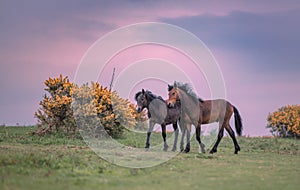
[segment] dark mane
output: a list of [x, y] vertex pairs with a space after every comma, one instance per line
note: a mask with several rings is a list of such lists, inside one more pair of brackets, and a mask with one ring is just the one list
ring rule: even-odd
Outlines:
[[136, 93], [134, 97], [137, 102], [137, 98], [142, 94], [142, 91], [140, 91]]
[[[161, 96], [158, 96], [152, 93], [151, 91], [147, 90], [146, 89], [145, 93], [148, 97], [150, 100], [157, 99], [159, 99], [165, 102]], [[142, 91], [140, 91], [136, 93], [135, 95], [135, 99], [137, 102], [137, 98], [142, 94]]]
[[163, 101], [166, 101], [164, 100], [163, 99], [161, 96], [158, 96], [152, 93], [152, 92], [148, 90], [144, 93], [146, 93], [150, 99], [151, 100], [155, 99], [159, 99]]
[[[182, 90], [190, 96], [195, 100], [196, 100], [196, 99], [202, 103], [204, 102], [204, 100], [198, 97], [196, 93], [193, 90], [193, 89], [189, 83], [184, 83], [176, 82], [175, 80], [174, 85], [176, 84], [177, 87]], [[175, 86], [170, 86], [169, 84], [168, 89], [169, 91], [173, 89], [174, 87]]]

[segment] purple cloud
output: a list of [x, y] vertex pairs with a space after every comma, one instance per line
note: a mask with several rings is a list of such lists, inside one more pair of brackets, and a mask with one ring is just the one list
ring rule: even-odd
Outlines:
[[[283, 1], [224, 1], [194, 1], [189, 3], [178, 1], [112, 1], [104, 2], [98, 1], [35, 1], [22, 2], [16, 1], [0, 1], [0, 66], [0, 86], [2, 90], [0, 104], [0, 123], [12, 124], [19, 123], [34, 123], [33, 115], [43, 94], [43, 81], [49, 77], [57, 76], [61, 73], [68, 76], [72, 79], [82, 56], [91, 44], [106, 33], [126, 24], [147, 21], [162, 21], [180, 26], [193, 33], [202, 40], [212, 51], [220, 65], [226, 82], [228, 99], [240, 109], [245, 122], [245, 134], [259, 135], [268, 134], [264, 127], [267, 114], [282, 105], [299, 103], [297, 96], [300, 92], [299, 85], [300, 81], [298, 74], [300, 70], [299, 59], [299, 44], [300, 40], [299, 13], [300, 5], [297, 0]], [[209, 95], [197, 89], [201, 96], [208, 97]]]

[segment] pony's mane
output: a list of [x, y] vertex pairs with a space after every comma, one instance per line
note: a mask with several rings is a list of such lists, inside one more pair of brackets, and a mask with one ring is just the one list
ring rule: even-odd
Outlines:
[[134, 97], [137, 102], [137, 98], [142, 94], [142, 91], [140, 91], [136, 93]]
[[[194, 99], [196, 99], [201, 102], [203, 102], [205, 101], [197, 96], [197, 95], [193, 90], [193, 89], [189, 83], [185, 83], [177, 82], [175, 80], [174, 85], [176, 84], [177, 87], [182, 90]], [[169, 91], [173, 89], [174, 87], [175, 86], [170, 86], [169, 84], [168, 89]]]
[[152, 93], [152, 92], [148, 90], [145, 92], [150, 98], [151, 99], [158, 99], [156, 98], [161, 99], [163, 98], [160, 96], [158, 96]]
[[[150, 97], [151, 101], [153, 99], [159, 99], [163, 101], [164, 101], [162, 97], [160, 96], [158, 96], [152, 93], [151, 91], [147, 90], [146, 89], [145, 94], [146, 94]], [[137, 98], [142, 94], [142, 91], [139, 91], [139, 92], [135, 94], [135, 99], [137, 102]]]

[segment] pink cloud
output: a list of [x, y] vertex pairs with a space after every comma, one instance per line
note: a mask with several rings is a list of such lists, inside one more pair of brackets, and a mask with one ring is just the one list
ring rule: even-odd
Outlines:
[[[181, 52], [172, 48], [164, 46], [158, 45], [147, 44], [145, 45], [140, 45], [131, 47], [119, 53], [110, 60], [106, 65], [100, 76], [99, 80], [101, 84], [109, 85], [110, 81], [113, 68], [116, 68], [115, 78], [117, 79], [121, 72], [127, 69], [131, 69], [129, 66], [134, 63], [142, 60], [151, 59], [164, 60], [168, 62], [176, 67], [182, 71], [183, 75], [187, 75], [187, 76], [195, 86], [197, 91], [202, 92], [202, 96], [210, 97], [210, 91], [208, 85], [204, 76], [201, 72], [189, 58]], [[174, 75], [172, 72], [166, 71], [161, 70], [165, 68], [162, 66], [158, 66], [158, 68], [156, 67], [151, 68], [154, 72], [161, 73], [163, 77], [159, 80], [163, 80], [172, 76], [173, 80], [169, 82], [171, 83], [176, 80], [180, 80], [179, 76]], [[166, 90], [167, 88], [166, 83], [159, 92], [163, 94], [159, 94], [164, 96], [167, 94]], [[139, 70], [135, 72], [146, 72], [145, 74], [150, 71], [143, 70]], [[143, 88], [148, 88], [153, 89], [153, 86], [146, 86]], [[183, 82], [189, 82], [187, 81], [180, 81]]]
[[234, 11], [246, 12], [253, 13], [266, 13], [286, 11], [293, 10], [300, 7], [299, 4], [286, 3], [285, 1], [279, 2], [274, 2], [270, 7], [270, 2], [254, 1], [248, 1], [244, 2], [238, 1], [209, 1], [204, 3], [201, 1], [193, 1], [188, 3], [179, 1], [161, 1], [161, 2], [138, 4], [130, 4], [124, 3], [118, 7], [114, 7], [114, 12], [103, 10], [101, 16], [99, 16], [98, 12], [84, 12], [79, 16], [83, 19], [91, 20], [96, 22], [100, 20], [106, 23], [117, 27], [135, 23], [140, 22], [149, 22], [158, 21], [162, 19], [178, 18], [183, 17], [189, 17], [205, 15], [227, 16]]

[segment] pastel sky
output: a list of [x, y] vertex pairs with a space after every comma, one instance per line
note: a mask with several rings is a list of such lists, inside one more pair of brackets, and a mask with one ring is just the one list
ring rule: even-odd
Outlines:
[[[298, 0], [263, 0], [241, 1], [235, 0], [221, 1], [176, 1], [172, 0], [158, 1], [138, 1], [134, 0], [114, 1], [91, 1], [75, 0], [69, 1], [53, 0], [49, 1], [37, 0], [20, 1], [10, 0], [0, 0], [0, 7], [0, 114], [0, 124], [13, 125], [17, 123], [29, 125], [36, 122], [33, 116], [38, 107], [39, 102], [45, 93], [43, 83], [48, 77], [56, 77], [61, 73], [73, 80], [78, 66], [84, 54], [94, 42], [109, 32], [124, 26], [140, 22], [162, 22], [178, 26], [192, 33], [204, 42], [211, 51], [218, 63], [222, 72], [226, 86], [227, 99], [239, 108], [244, 124], [244, 134], [256, 136], [269, 135], [268, 131], [265, 127], [267, 114], [286, 104], [299, 104], [300, 98], [300, 4]], [[148, 47], [143, 47], [134, 52], [136, 59], [125, 59], [129, 61], [137, 61], [144, 57], [155, 57], [172, 60], [172, 50], [159, 51], [151, 54], [144, 53]], [[209, 89], [203, 77], [199, 75], [199, 86], [195, 87], [200, 97], [206, 99], [210, 98]], [[166, 98], [167, 94], [165, 86], [153, 85], [158, 88], [153, 90]], [[189, 64], [179, 66], [189, 71]], [[131, 55], [133, 50], [128, 50], [127, 55]], [[198, 78], [191, 73], [191, 78]], [[140, 86], [132, 89], [137, 90]], [[154, 86], [145, 86], [150, 88]]]

